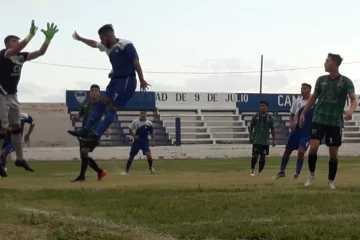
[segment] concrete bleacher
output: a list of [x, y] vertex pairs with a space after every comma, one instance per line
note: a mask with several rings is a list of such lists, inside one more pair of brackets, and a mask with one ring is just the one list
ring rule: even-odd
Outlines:
[[[158, 110], [160, 119], [172, 144], [175, 142], [176, 136], [175, 118], [180, 116], [181, 122], [181, 143], [184, 144], [232, 144], [236, 143], [243, 144], [248, 143], [249, 135], [247, 129], [255, 112], [247, 112], [239, 113], [237, 109], [231, 110], [179, 110], [175, 111], [169, 110], [162, 110]], [[281, 145], [285, 145], [289, 132], [289, 112], [268, 112], [275, 120], [275, 127], [277, 144]], [[354, 113], [353, 120], [346, 121], [343, 131], [343, 143], [351, 143], [360, 142], [360, 127], [359, 123], [360, 119], [360, 113]]]
[[[110, 136], [106, 137], [104, 134], [101, 138], [101, 146], [123, 146], [130, 145], [132, 141], [132, 138], [129, 133], [129, 125], [134, 119], [139, 118], [139, 111], [118, 111], [116, 119], [113, 123], [110, 128]], [[147, 119], [153, 123], [154, 131], [155, 145], [169, 145], [170, 143], [169, 137], [161, 123], [160, 119], [156, 112], [157, 111], [147, 111]], [[73, 126], [77, 129], [81, 127], [81, 122], [76, 122]], [[69, 115], [71, 116], [79, 113], [77, 111], [72, 111]]]
[[175, 118], [180, 116], [181, 122], [181, 140], [182, 144], [195, 144], [199, 143], [206, 144], [238, 143], [248, 143], [248, 138], [247, 127], [236, 109], [230, 110], [219, 110], [215, 111], [203, 110], [163, 110], [159, 109], [158, 111], [160, 118], [173, 144], [175, 141], [176, 135]]

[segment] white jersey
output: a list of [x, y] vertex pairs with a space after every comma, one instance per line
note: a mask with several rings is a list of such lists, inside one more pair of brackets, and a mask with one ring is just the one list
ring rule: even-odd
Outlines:
[[294, 123], [295, 125], [298, 124], [298, 120], [302, 111], [307, 103], [309, 101], [306, 99], [307, 100], [300, 98], [296, 100], [291, 107], [290, 112], [294, 117]]

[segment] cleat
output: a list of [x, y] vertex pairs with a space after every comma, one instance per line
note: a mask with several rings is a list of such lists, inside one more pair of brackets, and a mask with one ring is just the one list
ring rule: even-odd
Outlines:
[[293, 177], [293, 180], [300, 180], [299, 176], [300, 175], [295, 173]]
[[73, 183], [77, 182], [81, 182], [85, 181], [85, 178], [84, 177], [80, 177], [80, 176], [76, 178], [74, 178], [76, 179], [69, 181]]
[[125, 171], [120, 174], [125, 176], [126, 175], [130, 175], [128, 174], [130, 173]]
[[6, 168], [3, 168], [0, 164], [0, 176], [3, 177], [7, 177], [7, 172]]
[[286, 176], [285, 173], [286, 172], [279, 172], [278, 174], [273, 177], [273, 179], [285, 178], [284, 177]]
[[336, 187], [334, 186], [334, 182], [329, 180], [328, 185], [331, 190], [336, 190]]
[[33, 170], [29, 165], [26, 160], [16, 160], [15, 162], [15, 166], [24, 168], [25, 170], [30, 172], [34, 172], [34, 168]]
[[260, 172], [258, 172], [258, 176], [261, 176], [263, 174]]
[[254, 177], [255, 175], [255, 171], [256, 170], [252, 169], [251, 170], [250, 176]]
[[98, 181], [102, 181], [105, 176], [107, 175], [107, 171], [106, 170], [102, 170], [102, 172], [98, 174]]
[[149, 169], [151, 174], [155, 174], [155, 169], [152, 167]]
[[75, 137], [87, 137], [88, 133], [86, 130], [82, 129], [78, 130], [68, 130], [67, 132], [71, 135]]
[[308, 187], [312, 185], [312, 182], [316, 179], [315, 175], [309, 175], [305, 181], [304, 183], [304, 187]]

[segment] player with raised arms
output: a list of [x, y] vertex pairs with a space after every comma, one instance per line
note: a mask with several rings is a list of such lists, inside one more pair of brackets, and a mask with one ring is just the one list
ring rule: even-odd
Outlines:
[[136, 119], [129, 124], [130, 133], [133, 137], [133, 141], [130, 152], [125, 171], [123, 175], [129, 174], [130, 168], [134, 158], [141, 149], [143, 153], [147, 157], [150, 173], [154, 174], [155, 170], [153, 167], [153, 162], [151, 153], [149, 143], [148, 135], [151, 134], [151, 146], [154, 146], [154, 137], [153, 126], [152, 122], [146, 119], [147, 111], [140, 111], [140, 118]]
[[302, 127], [299, 126], [299, 118], [311, 94], [311, 85], [304, 82], [301, 86], [301, 97], [296, 100], [291, 107], [290, 112], [290, 128], [291, 132], [288, 138], [282, 158], [280, 168], [280, 172], [273, 179], [277, 179], [285, 177], [285, 172], [290, 156], [294, 150], [298, 150], [298, 156], [296, 165], [296, 169], [295, 173], [293, 177], [294, 180], [299, 180], [299, 176], [302, 169], [305, 154], [309, 145], [310, 139], [312, 117], [313, 113], [313, 109], [309, 110], [306, 116], [306, 121]]
[[[350, 120], [357, 106], [357, 100], [353, 82], [348, 77], [344, 76], [339, 73], [339, 67], [343, 60], [340, 55], [329, 53], [325, 63], [325, 71], [329, 73], [328, 75], [324, 75], [319, 77], [316, 82], [314, 91], [300, 116], [300, 126], [304, 126], [308, 113], [317, 100], [312, 120], [310, 146], [308, 158], [308, 162], [310, 174], [304, 183], [304, 187], [309, 187], [315, 179], [315, 174], [317, 158], [317, 152], [323, 138], [325, 137], [325, 143], [329, 148], [328, 179], [328, 185], [332, 191], [335, 189], [334, 182], [337, 172], [338, 162], [338, 151], [342, 141], [342, 129], [344, 126], [344, 120]], [[347, 100], [347, 97], [350, 97], [351, 105], [349, 110], [344, 112], [344, 108]]]
[[270, 141], [269, 136], [271, 131], [272, 139], [272, 145], [275, 146], [275, 123], [273, 117], [268, 114], [268, 103], [265, 101], [260, 101], [260, 111], [253, 116], [249, 128], [249, 140], [253, 145], [252, 150], [251, 167], [251, 171], [250, 175], [255, 177], [255, 168], [257, 161], [260, 155], [258, 175], [260, 176], [265, 166], [266, 155], [269, 155], [269, 149]]
[[50, 24], [48, 22], [46, 30], [41, 30], [45, 36], [45, 41], [39, 50], [32, 52], [21, 52], [23, 50], [35, 35], [38, 29], [33, 19], [31, 24], [29, 33], [25, 39], [20, 41], [20, 38], [14, 35], [7, 36], [4, 40], [5, 48], [0, 51], [0, 146], [2, 146], [9, 126], [10, 126], [12, 130], [11, 134], [12, 142], [16, 155], [15, 165], [19, 167], [23, 167], [25, 170], [33, 172], [34, 171], [23, 157], [23, 148], [21, 136], [21, 127], [20, 106], [17, 95], [18, 89], [17, 90], [20, 79], [22, 67], [25, 62], [35, 59], [45, 54], [52, 39], [58, 31], [57, 27], [54, 23]]
[[[128, 40], [116, 38], [112, 24], [106, 24], [97, 31], [101, 40], [101, 44], [93, 40], [85, 39], [75, 32], [73, 35], [73, 39], [80, 41], [93, 48], [96, 48], [108, 55], [112, 66], [111, 80], [106, 89], [105, 94], [98, 103], [85, 125], [85, 127], [78, 131], [69, 130], [68, 133], [72, 135], [83, 139], [90, 142], [95, 146], [99, 145], [100, 138], [108, 127], [109, 128], [115, 119], [118, 110], [126, 106], [127, 102], [133, 95], [137, 87], [136, 72], [140, 82], [140, 88], [145, 91], [150, 85], [145, 81], [137, 52], [132, 42]], [[98, 126], [95, 131], [91, 131], [92, 127], [102, 116], [107, 106], [108, 106], [107, 112], [105, 117]]]

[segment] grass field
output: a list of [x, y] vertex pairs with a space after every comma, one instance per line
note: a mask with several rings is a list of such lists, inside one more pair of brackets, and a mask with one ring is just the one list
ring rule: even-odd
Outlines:
[[351, 240], [360, 239], [360, 166], [357, 158], [341, 158], [335, 191], [330, 191], [327, 186], [327, 159], [323, 158], [319, 159], [317, 179], [310, 189], [303, 189], [303, 180], [307, 173], [307, 165], [305, 163], [301, 181], [293, 181], [294, 158], [289, 164], [288, 177], [278, 180], [272, 180], [272, 176], [278, 172], [279, 159], [269, 158], [263, 176], [249, 177], [249, 159], [155, 161], [156, 175], [148, 174], [146, 161], [134, 161], [131, 176], [121, 176], [120, 173], [125, 162], [109, 161], [101, 161], [100, 165], [109, 171], [109, 175], [101, 182], [97, 182], [95, 174], [89, 168], [87, 181], [83, 183], [72, 183], [68, 181], [77, 176], [80, 162], [32, 162], [37, 173], [28, 173], [9, 164], [9, 177], [0, 181], [0, 240], [40, 240], [44, 239], [71, 240], [147, 239], [151, 240], [190, 239], [254, 239], [295, 240], [307, 239], [318, 240], [347, 239]]

